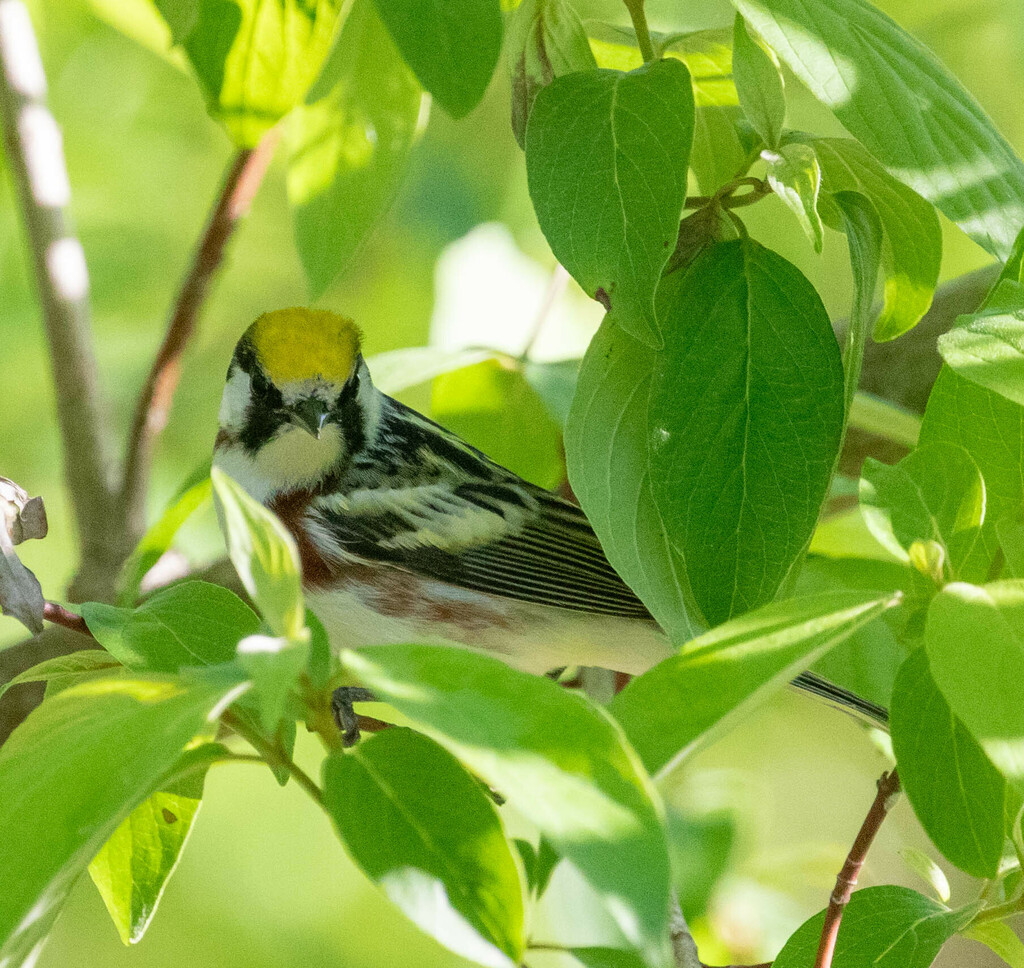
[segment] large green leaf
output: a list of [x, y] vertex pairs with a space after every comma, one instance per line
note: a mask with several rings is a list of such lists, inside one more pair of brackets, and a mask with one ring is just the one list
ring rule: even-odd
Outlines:
[[682, 274], [667, 277], [662, 312], [667, 341], [653, 372], [648, 409], [652, 493], [672, 545], [684, 562], [695, 600], [710, 626], [771, 600], [805, 550], [819, 515], [837, 455], [843, 424], [843, 373], [839, 350], [826, 312], [814, 288], [793, 265], [751, 240], [735, 240], [707, 248]]
[[986, 501], [985, 520], [976, 553], [986, 566], [995, 562], [998, 552], [997, 525], [1006, 519], [1019, 520], [1024, 499], [1024, 408], [991, 391], [960, 376], [947, 365], [943, 367], [930, 395], [920, 433], [920, 446], [937, 443], [955, 444], [967, 450], [979, 468], [984, 479]]
[[264, 133], [300, 102], [319, 72], [332, 43], [343, 0], [198, 0], [193, 4], [163, 2], [161, 8], [176, 34], [175, 41], [183, 45], [205, 95], [210, 113], [224, 125], [233, 140], [242, 147], [253, 147]]
[[[908, 888], [893, 886], [879, 886], [856, 891], [845, 910], [839, 931], [833, 962], [837, 968], [929, 968], [945, 941], [968, 924], [978, 907], [952, 910]], [[772, 964], [774, 968], [807, 968], [814, 963], [824, 921], [824, 911], [804, 923], [791, 937]]]
[[922, 44], [866, 0], [732, 0], [747, 21], [819, 100], [829, 107], [848, 130], [896, 176], [929, 200], [989, 251], [1005, 259], [1024, 219], [1024, 165], [969, 93], [957, 81]]
[[449, 114], [457, 118], [464, 116], [481, 100], [495, 68], [501, 48], [502, 24], [499, 0], [375, 0], [377, 8], [403, 57], [423, 86]]
[[308, 102], [291, 118], [288, 193], [293, 210], [297, 248], [314, 298], [319, 297], [351, 258], [382, 213], [388, 209], [398, 190], [416, 134], [422, 94], [418, 83], [401, 58], [370, 0], [356, 0], [346, 19], [338, 41]]
[[648, 397], [656, 353], [606, 318], [590, 344], [582, 364], [565, 431], [566, 460], [569, 480], [612, 565], [641, 599], [673, 641], [681, 644], [703, 628], [690, 594], [683, 560], [669, 541], [665, 522], [651, 492], [648, 450]]
[[567, 692], [552, 681], [513, 670], [496, 658], [452, 647], [413, 645], [382, 645], [356, 653], [343, 652], [342, 663], [365, 685], [456, 755], [468, 767], [503, 794], [516, 809], [534, 823], [560, 854], [569, 860], [607, 901], [608, 909], [630, 943], [640, 948], [651, 965], [664, 964], [670, 875], [666, 841], [657, 794], [637, 758], [611, 719], [582, 695]]
[[240, 579], [274, 634], [294, 639], [305, 638], [304, 609], [298, 551], [292, 536], [274, 514], [254, 499], [230, 477], [215, 466], [211, 472], [218, 513], [226, 539], [229, 554]]
[[556, 257], [591, 296], [605, 303], [617, 323], [650, 345], [660, 345], [664, 339], [655, 312], [654, 294], [663, 268], [674, 248], [686, 192], [686, 172], [693, 134], [693, 96], [688, 70], [677, 60], [655, 62], [628, 73], [607, 70], [585, 71], [557, 78], [537, 95], [527, 130], [526, 157], [530, 194], [542, 229]]
[[932, 678], [926, 649], [917, 649], [902, 666], [897, 677], [890, 710], [890, 729], [902, 786], [924, 828], [934, 843], [950, 861], [978, 878], [994, 877], [1000, 862], [1004, 840], [1005, 782], [960, 720], [954, 714]]
[[199, 679], [125, 678], [92, 680], [63, 691], [36, 708], [0, 750], [0, 791], [4, 820], [0, 828], [0, 868], [6, 873], [0, 896], [0, 961], [19, 966], [44, 939], [70, 886], [127, 815], [159, 785], [194, 735], [206, 729], [219, 706], [238, 688], [238, 683]]
[[955, 328], [939, 337], [938, 348], [945, 362], [962, 377], [999, 394], [1019, 405], [1024, 405], [1024, 288], [1019, 283], [1003, 282], [991, 296], [985, 308], [972, 315], [958, 317]]
[[[806, 142], [813, 147], [821, 167], [823, 191], [829, 194], [856, 193], [864, 196], [875, 209], [883, 232], [882, 263], [885, 279], [883, 310], [875, 322], [874, 336], [877, 341], [893, 339], [914, 326], [930, 307], [941, 263], [942, 239], [938, 217], [932, 205], [894, 178], [858, 143], [849, 139], [827, 138], [810, 138]], [[832, 214], [829, 222], [833, 228], [846, 228], [845, 219]], [[821, 213], [829, 218], [829, 207], [823, 204]]]
[[783, 80], [776, 56], [755, 37], [751, 37], [741, 15], [737, 14], [734, 25], [732, 72], [741, 107], [758, 135], [769, 149], [779, 148], [786, 113], [786, 104]]
[[932, 676], [956, 716], [960, 718], [997, 768], [1019, 788], [1024, 787], [1024, 606], [1024, 582], [1012, 580], [980, 587], [962, 583], [948, 584], [929, 606], [925, 637]]
[[681, 651], [632, 681], [612, 702], [609, 708], [652, 774], [661, 771], [681, 754], [692, 752], [698, 740], [707, 743], [712, 726], [721, 731], [734, 715], [753, 708], [823, 655], [830, 648], [899, 601], [899, 592], [882, 596], [871, 592], [831, 592], [776, 602], [721, 625], [684, 646]]
[[89, 649], [54, 657], [43, 661], [33, 666], [0, 685], [0, 699], [10, 688], [23, 683], [46, 682], [48, 689], [59, 691], [82, 680], [102, 675], [111, 675], [114, 670], [120, 667], [120, 663], [111, 655], [101, 649]]
[[985, 485], [977, 465], [966, 449], [956, 445], [941, 443], [918, 447], [896, 465], [889, 466], [869, 457], [864, 463], [860, 485], [860, 505], [867, 525], [878, 541], [897, 558], [909, 561], [908, 550], [914, 542], [934, 541], [945, 549], [948, 576], [966, 579], [984, 579], [987, 569], [974, 552], [985, 516]]
[[350, 855], [414, 923], [451, 950], [479, 963], [504, 968], [520, 961], [525, 943], [523, 893], [516, 861], [493, 802], [481, 786], [452, 755], [424, 735], [400, 727], [377, 734], [350, 751], [337, 751], [324, 762], [324, 802]]
[[231, 661], [234, 657], [239, 640], [256, 633], [260, 626], [259, 617], [230, 590], [207, 582], [189, 581], [159, 591], [135, 610], [119, 608], [99, 603], [85, 603], [81, 610], [92, 633], [108, 652], [126, 666], [137, 671], [174, 672], [192, 666], [214, 665]]
[[206, 744], [186, 753], [176, 768], [177, 777], [152, 794], [126, 817], [89, 865], [89, 874], [98, 889], [123, 943], [134, 944], [142, 938], [152, 920], [168, 880], [176, 867], [186, 843], [201, 802], [205, 773], [211, 758], [226, 751], [220, 744]]
[[558, 77], [572, 72], [596, 67], [597, 63], [591, 50], [582, 22], [568, 0], [524, 0], [514, 11], [509, 19], [506, 34], [506, 55], [510, 73], [512, 130], [521, 148], [525, 146], [526, 125], [538, 92]]

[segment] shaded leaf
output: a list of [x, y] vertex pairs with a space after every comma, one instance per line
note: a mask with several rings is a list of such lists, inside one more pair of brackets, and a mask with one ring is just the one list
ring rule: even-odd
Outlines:
[[0, 685], [0, 699], [12, 687], [23, 683], [36, 682], [46, 682], [58, 691], [83, 679], [106, 673], [119, 667], [120, 663], [108, 653], [100, 649], [89, 649], [51, 658], [33, 666]]
[[448, 752], [422, 734], [396, 727], [366, 740], [350, 752], [335, 752], [323, 763], [325, 805], [353, 859], [416, 925], [454, 952], [484, 965], [506, 966], [520, 959], [524, 947], [523, 902], [518, 870], [495, 807], [478, 782]]
[[766, 177], [774, 192], [795, 215], [816, 252], [821, 254], [823, 243], [823, 228], [817, 207], [821, 181], [821, 171], [814, 151], [806, 145], [794, 143], [781, 146], [778, 151], [764, 150], [761, 157], [766, 163]]
[[252, 681], [253, 689], [249, 699], [255, 702], [263, 729], [273, 735], [284, 715], [288, 696], [309, 662], [310, 646], [308, 640], [290, 640], [286, 638], [255, 634], [242, 639], [238, 644], [238, 663]]
[[440, 375], [482, 362], [493, 357], [492, 351], [480, 349], [446, 350], [435, 347], [428, 346], [402, 348], [374, 355], [367, 360], [367, 365], [372, 375], [374, 384], [378, 389], [390, 395], [395, 395], [407, 389], [429, 382]]
[[741, 107], [757, 133], [770, 150], [779, 146], [786, 113], [786, 105], [783, 80], [777, 59], [772, 51], [762, 44], [759, 39], [750, 35], [741, 15], [737, 14], [734, 22], [732, 72]]
[[450, 115], [456, 118], [464, 117], [481, 100], [495, 68], [501, 48], [502, 26], [499, 0], [375, 0], [378, 11], [403, 57], [422, 85]]
[[586, 71], [557, 78], [537, 95], [527, 132], [526, 157], [530, 194], [541, 227], [555, 255], [589, 295], [605, 304], [618, 324], [650, 345], [660, 345], [663, 336], [655, 313], [654, 296], [662, 269], [673, 251], [686, 192], [686, 172], [693, 133], [693, 96], [688, 71], [680, 61], [659, 61], [627, 73], [606, 70]]

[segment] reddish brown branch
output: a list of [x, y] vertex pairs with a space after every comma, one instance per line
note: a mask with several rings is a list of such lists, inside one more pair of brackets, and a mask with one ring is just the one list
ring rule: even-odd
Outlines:
[[43, 616], [45, 620], [68, 629], [82, 634], [94, 639], [94, 638], [83, 617], [73, 612], [56, 603], [47, 600], [44, 604]]
[[246, 214], [267, 170], [280, 136], [278, 129], [272, 129], [255, 148], [239, 151], [233, 159], [190, 266], [182, 283], [162, 342], [138, 399], [127, 446], [122, 497], [130, 531], [136, 537], [144, 529], [144, 501], [155, 442], [166, 424], [179, 379], [181, 358], [194, 333], [212, 281], [223, 260], [225, 249], [238, 223]]
[[814, 968], [830, 968], [845, 907], [849, 902], [868, 852], [900, 789], [898, 773], [895, 769], [890, 773], [884, 774], [879, 780], [876, 796], [860, 829], [844, 865], [837, 878], [836, 885], [826, 912]]

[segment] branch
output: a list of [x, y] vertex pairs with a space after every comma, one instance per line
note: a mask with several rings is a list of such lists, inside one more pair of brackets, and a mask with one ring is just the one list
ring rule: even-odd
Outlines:
[[62, 439], [67, 488], [77, 524], [82, 559], [81, 570], [73, 585], [99, 584], [120, 565], [124, 532], [116, 519], [107, 431], [103, 417], [90, 325], [88, 272], [81, 244], [72, 231], [66, 210], [71, 198], [59, 127], [45, 104], [46, 79], [30, 17], [22, 0], [0, 0], [0, 116], [7, 158], [29, 244], [47, 337], [56, 398], [57, 420]]
[[898, 774], [895, 769], [879, 778], [876, 796], [859, 831], [838, 878], [826, 912], [814, 968], [831, 968], [833, 955], [844, 910], [850, 899], [868, 852], [900, 789]]
[[194, 334], [213, 279], [222, 264], [226, 247], [239, 221], [246, 215], [264, 176], [280, 137], [280, 130], [272, 129], [254, 149], [240, 150], [233, 158], [190, 266], [182, 282], [165, 334], [137, 402], [126, 451], [122, 498], [129, 534], [137, 538], [144, 532], [145, 497], [156, 439], [165, 427], [180, 374], [181, 357]]
[[54, 624], [89, 637], [92, 641], [96, 641], [94, 636], [83, 617], [65, 608], [56, 602], [45, 601], [43, 611], [44, 619]]

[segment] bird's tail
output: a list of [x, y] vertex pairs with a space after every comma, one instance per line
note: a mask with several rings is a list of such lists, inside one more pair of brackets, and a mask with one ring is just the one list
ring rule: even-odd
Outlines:
[[874, 725], [888, 729], [889, 717], [887, 709], [862, 698], [854, 693], [838, 686], [812, 672], [803, 672], [793, 680], [793, 685], [834, 705], [869, 721]]

